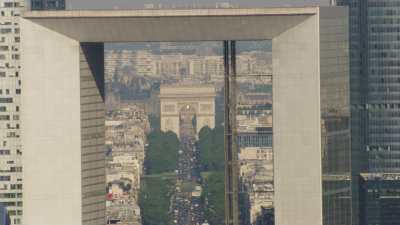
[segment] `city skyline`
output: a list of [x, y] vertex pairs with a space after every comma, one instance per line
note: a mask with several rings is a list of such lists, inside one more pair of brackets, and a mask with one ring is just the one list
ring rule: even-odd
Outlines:
[[71, 225], [118, 224], [125, 225], [266, 225], [372, 225], [398, 225], [400, 205], [400, 131], [399, 59], [400, 0], [151, 0], [99, 0], [94, 4], [88, 0], [0, 0], [0, 202], [2, 219], [14, 225]]

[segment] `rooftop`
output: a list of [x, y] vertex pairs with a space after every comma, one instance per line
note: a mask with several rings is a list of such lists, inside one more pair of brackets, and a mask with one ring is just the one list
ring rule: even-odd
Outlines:
[[[79, 42], [127, 42], [192, 41], [255, 40], [263, 40], [272, 39], [308, 19], [313, 19], [323, 18], [340, 18], [347, 15], [347, 9], [342, 7], [292, 7], [288, 8], [218, 9], [179, 9], [131, 10], [50, 11], [28, 11], [24, 13], [24, 19], [28, 21], [22, 25], [30, 28], [29, 23], [35, 23], [40, 26], [56, 32]], [[22, 37], [29, 32], [25, 27], [22, 31]], [[317, 27], [309, 27], [313, 29]]]
[[237, 9], [173, 9], [129, 10], [88, 10], [42, 11], [26, 11], [23, 16], [30, 19], [41, 18], [80, 18], [103, 17], [169, 17], [192, 16], [254, 16], [261, 15], [259, 16], [278, 15], [312, 15], [318, 12], [319, 7], [299, 7], [295, 8], [259, 8]]

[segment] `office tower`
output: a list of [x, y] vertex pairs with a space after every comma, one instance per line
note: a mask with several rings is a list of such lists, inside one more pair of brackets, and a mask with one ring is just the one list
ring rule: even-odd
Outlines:
[[360, 211], [362, 216], [360, 219], [360, 224], [366, 225], [371, 224], [394, 225], [399, 224], [400, 218], [399, 210], [400, 212], [400, 175], [396, 174], [362, 173], [360, 180]]
[[21, 91], [20, 68], [20, 15], [24, 7], [24, 1], [6, 0], [0, 0], [0, 98], [0, 186], [0, 201], [9, 211], [11, 218], [11, 224], [21, 224], [22, 212], [22, 173], [21, 154], [20, 131], [20, 95]]
[[337, 5], [350, 5], [350, 25], [351, 97], [353, 112], [353, 142], [357, 143], [356, 150], [360, 149], [360, 159], [364, 160], [360, 166], [362, 171], [386, 173], [400, 172], [400, 96], [399, 92], [400, 84], [399, 55], [398, 51], [400, 43], [399, 33], [400, 25], [400, 1], [386, 0], [338, 0]]
[[65, 0], [31, 0], [31, 10], [64, 10], [65, 8]]
[[[178, 41], [192, 41], [215, 40], [225, 44], [224, 62], [226, 85], [224, 90], [230, 90], [229, 77], [235, 76], [234, 40], [273, 40], [273, 104], [273, 129], [275, 204], [274, 210], [275, 223], [279, 225], [351, 225], [350, 160], [350, 151], [348, 63], [348, 25], [347, 10], [342, 7], [305, 7], [301, 8], [266, 8], [239, 10], [235, 9], [140, 11], [87, 11], [27, 12], [22, 23], [24, 41], [22, 48], [24, 53], [22, 71], [26, 84], [22, 93], [23, 111], [24, 185], [29, 187], [24, 194], [24, 222], [29, 225], [80, 225], [104, 223], [105, 200], [104, 151], [105, 142], [104, 137], [104, 69], [103, 42]], [[230, 216], [227, 224], [238, 224], [234, 207], [226, 207], [226, 213]], [[232, 169], [238, 161], [232, 160], [235, 156], [225, 148], [227, 159]], [[226, 133], [225, 142], [234, 146], [234, 133]], [[236, 107], [235, 102], [225, 97], [225, 109]], [[227, 192], [233, 203], [238, 196], [237, 192]], [[240, 176], [232, 172], [227, 175], [232, 181]]]
[[[358, 184], [359, 173], [400, 173], [400, 78], [399, 59], [400, 55], [398, 50], [400, 45], [399, 33], [400, 25], [400, 0], [336, 0], [337, 5], [344, 5], [349, 6], [350, 14], [350, 63], [352, 119], [352, 142], [353, 162], [352, 167], [354, 179], [354, 193], [353, 197], [357, 198]], [[358, 206], [354, 205], [354, 212], [358, 211]], [[366, 215], [360, 214], [361, 221]], [[360, 209], [364, 207], [360, 201]], [[355, 198], [354, 203], [359, 202]]]

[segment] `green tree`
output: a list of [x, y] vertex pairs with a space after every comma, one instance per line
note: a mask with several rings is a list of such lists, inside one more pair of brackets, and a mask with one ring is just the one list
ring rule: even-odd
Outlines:
[[213, 129], [206, 127], [202, 128], [199, 134], [199, 139], [198, 143], [200, 151], [200, 160], [201, 166], [203, 171], [224, 171], [224, 162], [225, 158], [224, 153], [224, 126], [218, 126]]
[[175, 171], [178, 160], [179, 142], [178, 138], [176, 134], [172, 132], [152, 131], [148, 136], [148, 141], [149, 145], [146, 154], [146, 168], [148, 174], [155, 174], [169, 172]]
[[203, 202], [205, 203], [205, 219], [212, 225], [224, 225], [224, 215], [225, 211], [224, 198], [224, 190], [225, 186], [224, 177], [224, 172], [212, 172], [204, 179], [205, 183], [202, 195]]
[[140, 192], [139, 197], [139, 204], [141, 209], [141, 213], [143, 225], [169, 225], [171, 221], [169, 211], [170, 199], [173, 192], [174, 186], [175, 177], [171, 178], [164, 177], [162, 175], [158, 176], [146, 177], [142, 179]]

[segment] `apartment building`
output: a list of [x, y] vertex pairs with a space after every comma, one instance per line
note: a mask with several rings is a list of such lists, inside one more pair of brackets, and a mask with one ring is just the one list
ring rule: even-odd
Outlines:
[[19, 29], [20, 15], [24, 8], [24, 0], [0, 0], [0, 95], [0, 188], [0, 202], [8, 209], [12, 225], [17, 225], [22, 223], [22, 173], [20, 131], [20, 98], [21, 90], [20, 63], [20, 53], [19, 49], [20, 37], [20, 27]]

